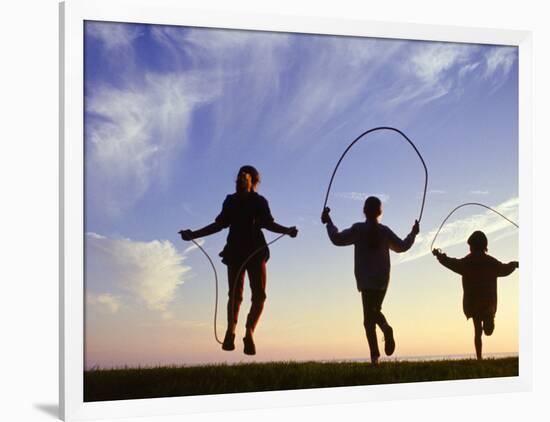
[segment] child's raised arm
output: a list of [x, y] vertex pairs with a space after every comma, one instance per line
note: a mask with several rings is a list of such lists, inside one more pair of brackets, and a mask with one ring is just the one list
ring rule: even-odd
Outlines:
[[419, 224], [416, 219], [411, 231], [411, 232], [406, 238], [402, 240], [392, 231], [388, 227], [388, 236], [389, 246], [392, 251], [399, 253], [404, 252], [411, 248], [414, 243], [416, 235], [419, 233]]
[[353, 226], [340, 232], [339, 232], [337, 228], [333, 223], [330, 217], [330, 208], [326, 207], [323, 211], [321, 218], [322, 223], [327, 225], [327, 231], [329, 238], [334, 245], [339, 246], [345, 246], [353, 244], [356, 240], [356, 231]]
[[225, 228], [229, 227], [230, 223], [231, 216], [230, 205], [230, 194], [225, 199], [222, 206], [222, 210], [219, 215], [215, 218], [214, 222], [195, 231], [189, 229], [185, 230], [178, 231], [184, 241], [189, 241], [197, 238], [204, 237], [217, 233]]
[[515, 269], [519, 267], [519, 263], [516, 261], [512, 261], [508, 263], [503, 263], [497, 260], [497, 276], [500, 277], [504, 277], [510, 275]]
[[451, 258], [445, 254], [439, 249], [434, 249], [432, 252], [436, 257], [441, 264], [452, 271], [462, 275], [464, 271], [464, 267], [463, 263], [461, 259]]
[[218, 232], [222, 230], [225, 227], [220, 223], [216, 221], [198, 230], [194, 231], [188, 229], [186, 230], [182, 230], [178, 232], [181, 236], [183, 240], [188, 241], [197, 238], [205, 237]]
[[282, 234], [286, 234], [293, 238], [295, 238], [296, 237], [298, 233], [298, 229], [294, 226], [290, 227], [283, 226], [273, 221], [271, 221], [264, 225], [263, 227], [268, 230], [272, 232]]

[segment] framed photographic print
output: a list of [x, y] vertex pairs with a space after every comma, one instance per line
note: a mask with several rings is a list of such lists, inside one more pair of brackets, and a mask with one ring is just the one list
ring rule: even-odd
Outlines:
[[185, 8], [176, 1], [67, 1], [60, 5], [62, 113], [61, 165], [61, 409], [65, 420], [162, 415], [221, 410], [529, 390], [531, 386], [531, 297], [530, 78], [531, 36], [528, 32], [204, 11]]

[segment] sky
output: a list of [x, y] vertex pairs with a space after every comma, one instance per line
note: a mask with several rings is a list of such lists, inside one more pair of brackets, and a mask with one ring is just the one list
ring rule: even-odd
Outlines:
[[[382, 309], [395, 332], [397, 347], [393, 357], [474, 354], [473, 325], [462, 314], [460, 277], [441, 266], [430, 253], [430, 244], [440, 223], [455, 206], [465, 202], [482, 202], [518, 222], [518, 83], [517, 48], [501, 46], [98, 22], [85, 23], [85, 362], [86, 368], [168, 364], [187, 365], [217, 362], [289, 360], [363, 359], [369, 356], [362, 320], [361, 298], [353, 277], [353, 247], [332, 246], [319, 219], [330, 176], [343, 150], [361, 133], [378, 125], [400, 128], [415, 144], [427, 164], [429, 175], [426, 203], [417, 240], [408, 253], [392, 254], [391, 282]], [[181, 241], [178, 230], [203, 228], [219, 214], [224, 197], [233, 192], [237, 170], [244, 164], [254, 165], [262, 174], [258, 192], [266, 197], [277, 223], [299, 228], [297, 239], [285, 237], [271, 246], [265, 310], [255, 333], [257, 356], [242, 355], [242, 336], [251, 293], [246, 286], [234, 353], [223, 352], [214, 339], [215, 276], [206, 258], [192, 243]], [[367, 195], [381, 197], [384, 209], [381, 222], [405, 238], [420, 212], [425, 172], [414, 150], [396, 133], [381, 130], [362, 139], [349, 152], [338, 169], [328, 201], [334, 223], [342, 230], [363, 219], [362, 204]], [[480, 207], [464, 207], [452, 216], [435, 243], [452, 257], [467, 255], [466, 238], [475, 230], [484, 230], [489, 237], [489, 253], [504, 262], [518, 259], [518, 230], [503, 219]], [[498, 281], [499, 301], [494, 335], [484, 338], [484, 353], [518, 353], [518, 317], [519, 271]], [[226, 268], [218, 257], [227, 236], [226, 230], [199, 241], [214, 260], [219, 276], [218, 337], [225, 332]], [[266, 231], [268, 242], [277, 236]]]

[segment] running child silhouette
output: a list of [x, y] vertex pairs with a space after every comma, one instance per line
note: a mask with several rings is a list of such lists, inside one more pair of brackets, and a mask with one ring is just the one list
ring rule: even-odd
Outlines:
[[450, 258], [439, 249], [434, 249], [432, 252], [441, 264], [462, 276], [463, 294], [463, 310], [467, 319], [473, 318], [474, 330], [474, 341], [477, 359], [482, 360], [482, 332], [489, 336], [493, 333], [495, 326], [494, 320], [497, 308], [497, 277], [504, 277], [509, 275], [520, 265], [516, 260], [505, 264], [487, 254], [488, 248], [488, 239], [482, 231], [474, 231], [467, 240], [470, 250], [468, 255], [460, 259]]
[[366, 222], [359, 222], [340, 232], [331, 220], [329, 207], [324, 209], [321, 218], [322, 223], [326, 224], [328, 236], [333, 244], [337, 246], [354, 245], [355, 249], [354, 253], [355, 261], [354, 268], [357, 287], [361, 293], [363, 309], [363, 321], [370, 352], [372, 364], [377, 364], [380, 356], [377, 338], [376, 325], [380, 327], [384, 335], [385, 347], [385, 354], [389, 356], [393, 354], [395, 347], [395, 340], [392, 328], [381, 311], [383, 301], [388, 287], [390, 276], [390, 250], [400, 253], [408, 250], [413, 245], [415, 238], [419, 231], [419, 222], [415, 221], [411, 233], [402, 241], [392, 230], [378, 221], [382, 214], [382, 204], [379, 198], [372, 196], [366, 199], [363, 210], [366, 218]]
[[[183, 240], [189, 240], [210, 235], [218, 232], [225, 228], [229, 228], [227, 242], [223, 250], [220, 254], [223, 263], [227, 265], [228, 282], [229, 286], [227, 309], [228, 326], [222, 346], [223, 350], [230, 351], [235, 349], [234, 340], [239, 311], [243, 296], [245, 270], [248, 275], [251, 291], [251, 307], [246, 322], [246, 334], [243, 339], [244, 345], [244, 353], [250, 355], [256, 354], [256, 348], [253, 338], [253, 334], [262, 313], [266, 296], [266, 263], [269, 258], [269, 250], [262, 229], [266, 229], [279, 234], [287, 234], [293, 238], [297, 236], [298, 230], [294, 227], [287, 227], [277, 224], [271, 214], [267, 200], [256, 192], [260, 179], [260, 175], [256, 168], [247, 165], [240, 168], [236, 182], [236, 192], [227, 196], [223, 203], [222, 210], [213, 223], [195, 231], [189, 230], [183, 230], [179, 232]], [[249, 259], [242, 271], [238, 275], [239, 269]]]

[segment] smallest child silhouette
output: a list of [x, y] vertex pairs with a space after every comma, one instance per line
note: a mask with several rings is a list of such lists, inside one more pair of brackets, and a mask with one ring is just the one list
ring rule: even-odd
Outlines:
[[463, 292], [463, 310], [467, 319], [472, 318], [473, 320], [475, 334], [474, 341], [477, 359], [482, 360], [482, 332], [489, 336], [493, 333], [495, 326], [494, 321], [497, 308], [497, 277], [504, 277], [509, 275], [520, 265], [516, 260], [505, 264], [487, 254], [488, 248], [488, 239], [482, 231], [474, 231], [467, 241], [471, 253], [460, 259], [450, 258], [439, 249], [434, 249], [432, 252], [441, 264], [462, 276]]

